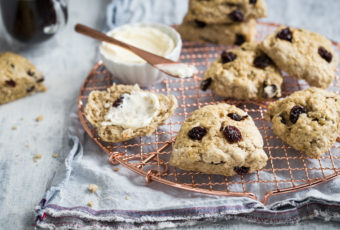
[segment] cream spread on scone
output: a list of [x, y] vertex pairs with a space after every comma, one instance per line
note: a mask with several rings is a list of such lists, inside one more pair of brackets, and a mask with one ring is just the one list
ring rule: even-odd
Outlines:
[[133, 90], [130, 94], [121, 94], [122, 102], [119, 106], [115, 107], [111, 106], [109, 111], [105, 116], [105, 120], [101, 125], [118, 125], [124, 128], [139, 128], [148, 126], [152, 120], [159, 112], [160, 107], [159, 102], [157, 95], [149, 92], [137, 91]]
[[[126, 26], [122, 30], [114, 31], [109, 35], [116, 39], [124, 42], [152, 53], [161, 56], [165, 56], [171, 53], [175, 47], [175, 42], [169, 35], [162, 31], [157, 28], [149, 26], [136, 26], [132, 25], [130, 26]], [[121, 47], [104, 42], [103, 44], [103, 48], [107, 54], [109, 54], [112, 59], [118, 62], [127, 63], [136, 63], [141, 64], [146, 62], [143, 59], [126, 49]]]

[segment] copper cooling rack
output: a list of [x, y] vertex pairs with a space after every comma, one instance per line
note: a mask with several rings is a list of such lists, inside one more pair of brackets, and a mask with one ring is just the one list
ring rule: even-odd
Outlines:
[[[171, 186], [191, 191], [217, 195], [247, 197], [257, 200], [262, 198], [262, 203], [266, 204], [269, 198], [274, 195], [302, 190], [330, 180], [340, 175], [340, 139], [323, 155], [317, 159], [312, 158], [301, 152], [296, 151], [286, 144], [273, 134], [271, 124], [264, 119], [268, 102], [242, 101], [221, 98], [215, 95], [209, 90], [204, 92], [199, 89], [200, 80], [209, 64], [224, 50], [231, 47], [212, 44], [200, 44], [193, 42], [184, 41], [181, 56], [181, 62], [191, 63], [199, 69], [198, 75], [190, 79], [180, 79], [168, 78], [163, 82], [149, 88], [153, 92], [176, 96], [179, 106], [172, 117], [156, 130], [151, 137], [141, 137], [117, 144], [103, 142], [97, 135], [96, 129], [87, 122], [84, 113], [84, 106], [86, 105], [89, 93], [93, 90], [104, 90], [112, 85], [115, 79], [105, 68], [100, 61], [93, 67], [81, 88], [78, 100], [79, 118], [84, 128], [90, 137], [107, 153], [112, 164], [120, 164], [145, 177], [146, 182], [156, 181]], [[172, 144], [180, 128], [181, 123], [195, 110], [205, 105], [218, 103], [223, 101], [239, 106], [252, 116], [263, 137], [265, 151], [268, 155], [269, 159], [266, 167], [251, 174], [228, 177], [181, 170], [168, 165]], [[299, 81], [292, 77], [285, 76], [282, 88], [284, 97], [292, 92], [308, 87], [304, 81]], [[278, 25], [267, 23], [261, 23], [257, 25], [258, 33], [257, 40], [262, 40], [266, 35], [274, 31]], [[339, 94], [340, 88], [339, 66], [338, 65], [337, 76], [329, 90]], [[339, 55], [340, 45], [334, 42], [334, 48]], [[258, 185], [266, 192], [259, 192]]]

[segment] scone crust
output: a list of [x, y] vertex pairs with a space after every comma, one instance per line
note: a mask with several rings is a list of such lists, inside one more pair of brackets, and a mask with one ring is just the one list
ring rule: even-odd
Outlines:
[[[230, 113], [236, 113], [242, 116], [247, 115], [244, 111], [232, 105], [222, 103], [215, 105], [209, 105], [201, 108], [193, 112], [191, 116], [183, 123], [174, 143], [170, 160], [171, 165], [184, 170], [188, 170], [197, 171], [210, 174], [221, 174], [227, 176], [235, 175], [234, 167], [248, 167], [250, 173], [265, 166], [267, 161], [267, 156], [263, 149], [263, 141], [260, 133], [250, 116], [241, 121], [232, 120], [228, 115]], [[236, 143], [229, 143], [220, 130], [222, 125], [225, 126], [229, 125], [237, 127], [240, 131], [242, 135], [242, 140]], [[197, 126], [203, 127], [207, 130], [207, 134], [200, 140], [192, 140], [188, 135], [188, 131]]]
[[[327, 88], [332, 82], [336, 74], [336, 68], [338, 61], [338, 56], [333, 49], [330, 41], [322, 35], [302, 29], [290, 28], [292, 35], [292, 41], [282, 40], [277, 37], [278, 32], [287, 27], [282, 26], [273, 34], [269, 35], [266, 39], [261, 42], [260, 47], [267, 55], [271, 57], [278, 67], [294, 77], [305, 80], [311, 86], [322, 88]], [[331, 53], [333, 57], [330, 63], [323, 59], [318, 52], [319, 47], [324, 47], [327, 51]]]
[[[209, 88], [214, 91], [217, 95], [244, 100], [252, 99], [256, 99], [260, 100], [275, 97], [281, 97], [281, 87], [283, 80], [279, 70], [273, 63], [263, 69], [254, 66], [254, 61], [256, 57], [263, 55], [263, 52], [258, 48], [258, 44], [254, 42], [242, 44], [242, 46], [228, 51], [233, 53], [237, 56], [235, 60], [224, 64], [222, 62], [221, 57], [218, 57], [207, 70], [204, 75], [203, 80], [210, 78], [212, 79], [211, 84]], [[276, 90], [273, 94], [269, 96], [264, 93], [264, 87], [274, 85], [275, 84]]]
[[[302, 151], [313, 157], [317, 157], [324, 154], [334, 143], [340, 131], [340, 97], [339, 95], [317, 88], [313, 87], [302, 91], [298, 91], [285, 98], [279, 100], [270, 104], [265, 117], [272, 122], [274, 133], [287, 143], [297, 150]], [[294, 125], [289, 119], [291, 109], [295, 106], [303, 106], [308, 112], [300, 114], [298, 119]]]
[[244, 21], [251, 19], [266, 17], [266, 5], [264, 0], [259, 0], [254, 4], [250, 4], [248, 0], [212, 0], [208, 1], [190, 0], [189, 3], [189, 9], [187, 14], [184, 19], [187, 21], [192, 21], [196, 20], [210, 24], [227, 24], [236, 23], [228, 15], [234, 11], [238, 10], [243, 13]]
[[112, 105], [119, 97], [121, 95], [125, 93], [129, 93], [133, 90], [138, 91], [145, 91], [140, 89], [137, 85], [120, 85], [114, 84], [105, 91], [93, 91], [89, 94], [88, 101], [85, 107], [85, 115], [87, 119], [93, 126], [97, 128], [98, 134], [104, 141], [117, 143], [118, 142], [129, 140], [138, 136], [142, 136], [149, 135], [153, 132], [171, 116], [177, 107], [177, 99], [173, 96], [167, 96], [160, 94], [156, 94], [159, 100], [160, 110], [157, 116], [154, 117], [151, 122], [147, 127], [137, 128], [132, 128], [124, 129], [123, 127], [115, 125], [102, 125], [105, 116], [109, 110], [110, 106], [106, 105]]
[[256, 30], [256, 21], [252, 19], [247, 22], [231, 24], [230, 25], [220, 24], [208, 24], [203, 27], [199, 27], [196, 22], [184, 21], [177, 29], [183, 39], [192, 41], [214, 43], [218, 44], [231, 45], [240, 45], [239, 43], [243, 41], [248, 42], [255, 40]]
[[40, 91], [45, 91], [46, 89], [42, 82], [44, 81], [43, 75], [29, 60], [19, 55], [9, 52], [4, 53], [0, 54], [0, 104], [7, 103], [37, 92]]

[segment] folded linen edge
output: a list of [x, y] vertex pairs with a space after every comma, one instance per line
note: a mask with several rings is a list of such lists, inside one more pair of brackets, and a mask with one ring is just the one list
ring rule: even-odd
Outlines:
[[35, 224], [39, 223], [38, 222], [43, 220], [46, 216], [44, 212], [45, 206], [46, 208], [46, 203], [48, 203], [52, 200], [54, 196], [56, 196], [67, 183], [70, 177], [72, 170], [72, 164], [73, 160], [77, 157], [79, 158], [82, 156], [83, 152], [83, 148], [77, 136], [71, 134], [69, 130], [68, 135], [69, 139], [73, 142], [73, 145], [68, 155], [65, 160], [65, 174], [64, 178], [61, 183], [56, 186], [52, 186], [45, 194], [43, 198], [39, 203], [39, 205], [35, 207]]
[[[216, 223], [217, 221], [236, 220], [240, 220], [251, 223], [276, 225], [283, 224], [293, 224], [308, 219], [312, 219], [318, 217], [325, 220], [339, 219], [340, 206], [335, 207], [337, 212], [330, 212], [329, 208], [335, 205], [328, 206], [317, 203], [308, 203], [308, 202], [297, 209], [291, 210], [285, 210], [278, 212], [272, 212], [264, 210], [258, 210], [256, 209], [252, 212], [235, 215], [236, 214], [226, 214], [218, 212], [215, 212], [211, 214], [203, 214], [195, 215], [195, 210], [193, 215], [186, 216], [185, 215], [168, 218], [157, 218], [157, 222], [153, 217], [146, 217], [142, 218], [137, 221], [129, 221], [123, 218], [115, 218], [115, 221], [108, 221], [108, 218], [103, 217], [94, 220], [94, 216], [88, 215], [80, 217], [78, 212], [64, 213], [61, 215], [53, 210], [48, 210], [50, 219], [45, 222], [41, 222], [40, 227], [46, 227], [51, 226], [55, 227], [59, 226], [68, 227], [107, 227], [113, 227], [121, 229], [125, 229], [139, 226], [159, 228], [162, 226], [165, 227], [188, 226], [194, 225], [196, 223], [200, 223], [200, 224], [208, 222]], [[75, 207], [78, 208], [86, 208], [84, 207]], [[59, 216], [52, 217], [56, 214]]]

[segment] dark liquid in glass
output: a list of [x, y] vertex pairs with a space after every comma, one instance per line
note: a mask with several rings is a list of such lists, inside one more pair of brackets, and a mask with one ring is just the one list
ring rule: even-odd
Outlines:
[[[9, 35], [21, 42], [26, 44], [37, 43], [46, 40], [54, 35], [55, 31], [46, 31], [46, 27], [52, 26], [57, 24], [57, 15], [56, 10], [54, 6], [53, 0], [0, 0], [2, 19], [3, 19], [3, 23]], [[67, 11], [66, 7], [61, 7], [66, 22], [67, 19]]]

